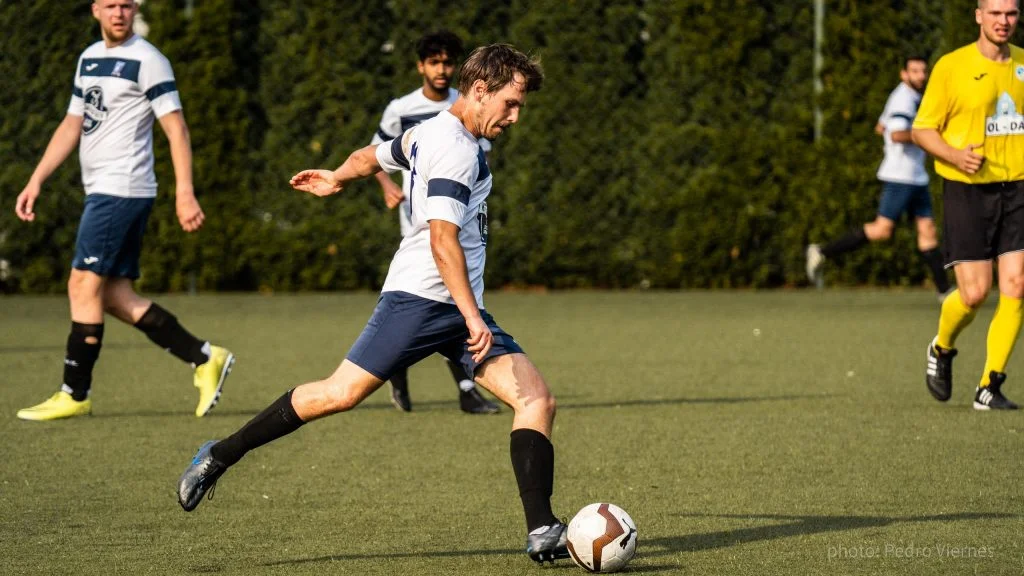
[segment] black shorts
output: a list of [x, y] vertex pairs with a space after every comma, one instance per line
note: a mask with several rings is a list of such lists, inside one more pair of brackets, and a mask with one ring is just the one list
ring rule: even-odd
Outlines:
[[1024, 250], [1024, 181], [982, 184], [970, 184], [944, 179], [943, 205], [944, 209], [943, 238], [945, 263], [947, 268], [963, 262], [992, 260], [1004, 254]]

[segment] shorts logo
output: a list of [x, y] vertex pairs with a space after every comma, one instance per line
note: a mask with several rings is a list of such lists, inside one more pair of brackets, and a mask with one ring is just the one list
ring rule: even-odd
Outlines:
[[89, 265], [99, 262], [99, 258], [97, 257], [85, 257], [83, 260], [84, 264]]
[[1018, 113], [1016, 105], [1013, 99], [1007, 92], [1003, 92], [1000, 96], [997, 102], [995, 114], [986, 119], [986, 136], [996, 136], [1019, 135], [1024, 134], [1024, 116]]
[[1024, 81], [1024, 65], [1017, 65], [1015, 68], [1015, 74], [1017, 79], [1021, 81]]
[[103, 93], [101, 87], [97, 86], [92, 86], [83, 93], [84, 107], [84, 117], [82, 129], [84, 135], [92, 134], [106, 118], [108, 110], [103, 103]]
[[481, 244], [486, 245], [487, 243], [489, 230], [488, 227], [488, 214], [487, 203], [483, 202], [480, 207], [477, 216], [480, 238], [481, 236]]

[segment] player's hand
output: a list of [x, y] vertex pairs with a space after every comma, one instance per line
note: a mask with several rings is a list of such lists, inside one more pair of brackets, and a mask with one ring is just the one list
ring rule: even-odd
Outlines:
[[22, 220], [27, 222], [31, 222], [35, 220], [34, 205], [35, 201], [40, 193], [40, 185], [31, 180], [17, 197], [15, 211], [17, 216]]
[[180, 225], [184, 231], [191, 233], [199, 229], [205, 220], [205, 216], [193, 192], [189, 192], [184, 190], [179, 189], [176, 193], [176, 212]]
[[470, 337], [465, 341], [469, 344], [468, 351], [473, 353], [472, 360], [477, 363], [481, 363], [491, 349], [493, 342], [493, 336], [490, 329], [480, 316], [466, 320]]
[[974, 152], [974, 150], [982, 147], [982, 144], [969, 144], [964, 150], [958, 150], [954, 156], [954, 163], [958, 169], [967, 174], [975, 174], [981, 167], [984, 161], [984, 157]]
[[389, 179], [386, 183], [383, 183], [383, 195], [385, 203], [388, 209], [394, 209], [400, 204], [405, 197], [401, 187], [400, 187]]
[[323, 197], [334, 194], [340, 191], [342, 187], [341, 183], [337, 181], [332, 171], [326, 170], [304, 170], [293, 176], [290, 180], [290, 185], [297, 190], [311, 193], [317, 196]]

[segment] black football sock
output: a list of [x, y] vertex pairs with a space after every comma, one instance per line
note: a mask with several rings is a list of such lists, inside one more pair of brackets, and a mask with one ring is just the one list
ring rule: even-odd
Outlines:
[[145, 333], [150, 340], [182, 360], [195, 366], [205, 363], [209, 358], [209, 347], [207, 343], [198, 339], [181, 326], [175, 316], [153, 302], [134, 327]]
[[857, 227], [834, 241], [827, 244], [821, 248], [821, 253], [826, 257], [830, 259], [840, 254], [852, 251], [868, 243], [868, 240], [864, 231], [863, 227]]
[[104, 324], [84, 324], [73, 321], [67, 341], [64, 363], [63, 389], [72, 395], [73, 399], [77, 401], [84, 401], [88, 396], [92, 380], [92, 370], [100, 354], [104, 329]]
[[938, 248], [934, 248], [929, 250], [920, 252], [922, 258], [930, 270], [937, 292], [943, 294], [950, 290], [950, 284], [945, 270], [943, 266], [943, 258]]
[[[471, 390], [475, 385], [473, 377], [467, 374], [461, 363], [457, 363], [445, 358], [445, 362], [455, 382], [459, 387], [460, 391], [467, 392]], [[467, 381], [473, 384], [467, 388], [464, 388], [463, 382]]]
[[395, 370], [390, 377], [389, 380], [394, 387], [403, 391], [408, 391], [408, 367], [403, 367]]
[[539, 432], [531, 429], [518, 429], [511, 432], [510, 450], [512, 463], [525, 513], [528, 533], [544, 526], [554, 524], [557, 520], [552, 511], [550, 501], [553, 490], [554, 458], [553, 446], [547, 438]]
[[304, 424], [293, 408], [291, 400], [293, 390], [290, 390], [233, 434], [215, 444], [211, 449], [211, 454], [215, 460], [226, 466], [230, 466], [236, 463], [249, 451], [293, 432]]

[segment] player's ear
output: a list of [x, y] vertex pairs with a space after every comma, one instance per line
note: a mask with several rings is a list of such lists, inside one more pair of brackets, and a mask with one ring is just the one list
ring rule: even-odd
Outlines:
[[424, 75], [425, 71], [424, 62], [418, 59], [417, 64], [417, 69], [420, 75]]
[[91, 4], [91, 10], [92, 14], [95, 19], [99, 20], [100, 16], [100, 8], [99, 4], [94, 0]]
[[487, 94], [488, 93], [487, 84], [484, 80], [478, 79], [474, 81], [471, 87], [471, 91], [477, 101], [482, 101]]

